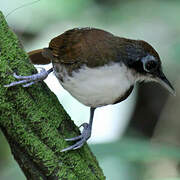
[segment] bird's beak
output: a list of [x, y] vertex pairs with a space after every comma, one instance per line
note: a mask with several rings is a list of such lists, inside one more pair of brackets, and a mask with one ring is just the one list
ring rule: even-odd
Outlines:
[[157, 77], [157, 81], [166, 89], [173, 95], [175, 96], [176, 94], [175, 90], [164, 74], [161, 69], [158, 73]]

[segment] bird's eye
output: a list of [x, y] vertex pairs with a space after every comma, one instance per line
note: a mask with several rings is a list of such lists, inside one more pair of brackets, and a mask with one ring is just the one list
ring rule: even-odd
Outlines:
[[158, 65], [156, 61], [152, 60], [151, 60], [145, 63], [145, 70], [148, 71], [152, 72], [153, 71], [157, 69], [157, 65]]
[[160, 62], [153, 56], [152, 55], [148, 55], [144, 57], [140, 60], [142, 62], [143, 66], [143, 70], [150, 73], [154, 73], [160, 66]]

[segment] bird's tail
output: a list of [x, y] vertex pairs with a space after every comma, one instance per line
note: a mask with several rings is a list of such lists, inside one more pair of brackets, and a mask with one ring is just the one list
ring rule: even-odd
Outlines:
[[36, 50], [35, 50], [28, 52], [29, 57], [31, 62], [34, 64], [39, 65], [43, 65], [51, 63], [51, 59], [47, 58], [48, 57], [43, 56], [43, 53], [44, 49], [38, 49]]

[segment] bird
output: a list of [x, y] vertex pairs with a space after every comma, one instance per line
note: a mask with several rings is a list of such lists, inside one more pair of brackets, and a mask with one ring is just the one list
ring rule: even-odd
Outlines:
[[159, 83], [175, 96], [175, 90], [164, 74], [162, 69], [162, 65], [159, 54], [157, 52], [150, 44], [142, 40], [137, 40], [120, 37], [101, 29], [86, 27], [82, 28], [76, 28], [68, 30], [51, 40], [49, 44], [49, 47], [28, 52], [30, 60], [33, 64], [45, 64], [52, 63], [53, 67], [46, 71], [43, 67], [39, 73], [28, 76], [20, 76], [14, 73], [14, 77], [18, 80], [4, 86], [7, 87], [15, 86], [21, 84], [24, 88], [32, 85], [47, 78], [50, 73], [53, 72], [64, 89], [68, 91], [71, 95], [81, 103], [89, 107], [90, 107], [90, 114], [89, 123], [84, 123], [81, 125], [83, 128], [82, 133], [78, 136], [65, 139], [67, 141], [75, 141], [74, 144], [62, 150], [61, 152], [78, 149], [82, 147], [90, 137], [91, 135], [94, 113], [97, 108], [111, 104], [115, 104], [123, 101], [130, 95], [133, 90], [135, 84], [139, 82], [149, 82], [153, 81]]

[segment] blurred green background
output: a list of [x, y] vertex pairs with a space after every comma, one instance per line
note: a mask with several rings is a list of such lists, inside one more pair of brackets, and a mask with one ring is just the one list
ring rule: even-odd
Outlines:
[[[180, 80], [179, 76], [180, 68], [180, 0], [50, 0], [41, 0], [34, 4], [32, 0], [0, 0], [0, 10], [6, 15], [13, 10], [27, 3], [32, 3], [32, 4], [21, 8], [11, 13], [7, 18], [10, 27], [14, 30], [21, 40], [24, 47], [28, 51], [48, 46], [49, 41], [54, 37], [69, 29], [77, 27], [94, 27], [103, 29], [119, 36], [135, 39], [141, 39], [147, 41], [157, 50], [161, 57], [165, 73], [176, 89], [177, 96], [173, 97], [159, 85], [152, 83], [138, 85], [132, 95], [125, 102], [116, 105], [99, 108], [95, 114], [92, 137], [89, 142], [92, 150], [95, 154], [108, 180], [175, 180], [180, 179], [180, 107]], [[80, 125], [83, 121], [88, 121], [89, 109], [79, 103], [66, 92], [62, 89], [53, 74], [45, 81], [48, 85], [57, 96], [65, 108], [77, 125]], [[0, 134], [0, 180], [24, 180], [25, 178], [12, 156], [8, 145], [2, 134]], [[52, 67], [49, 64], [47, 68]]]

